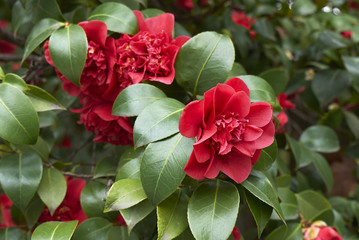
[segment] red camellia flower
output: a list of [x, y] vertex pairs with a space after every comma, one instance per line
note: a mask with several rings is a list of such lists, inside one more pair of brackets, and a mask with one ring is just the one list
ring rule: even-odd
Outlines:
[[253, 40], [256, 38], [256, 34], [255, 31], [251, 30], [252, 26], [256, 21], [256, 19], [252, 19], [249, 17], [244, 13], [238, 10], [236, 11], [232, 11], [231, 15], [233, 22], [237, 24], [242, 26], [248, 30]]
[[12, 202], [5, 194], [1, 194], [0, 197], [0, 205], [2, 221], [0, 223], [0, 229], [10, 227], [14, 227], [17, 225], [13, 222], [12, 218], [11, 213], [11, 207], [13, 203]]
[[[9, 54], [11, 54], [15, 52], [16, 50], [16, 46], [13, 44], [4, 40], [0, 40], [0, 53]], [[5, 30], [8, 24], [8, 22], [6, 21], [0, 21], [0, 28], [4, 29]]]
[[240, 240], [241, 239], [241, 235], [238, 228], [235, 226], [232, 231], [232, 235], [234, 239], [235, 240]]
[[194, 149], [184, 170], [190, 176], [195, 179], [214, 178], [221, 171], [238, 183], [242, 182], [248, 177], [253, 165], [258, 159], [261, 153], [261, 149], [271, 145], [274, 140], [274, 124], [272, 120], [273, 109], [269, 103], [263, 102], [259, 102], [251, 103], [248, 88], [242, 80], [238, 78], [233, 78], [222, 84], [220, 84], [204, 93], [204, 99], [191, 102], [184, 109], [179, 121], [179, 130], [182, 135], [191, 138], [196, 137], [196, 143], [193, 145]]
[[352, 31], [342, 31], [341, 33], [340, 31], [341, 36], [348, 39], [351, 39], [352, 35]]
[[302, 229], [303, 235], [303, 240], [343, 240], [343, 238], [337, 233], [336, 229], [332, 227], [328, 227], [326, 223], [322, 221], [317, 221], [313, 223], [308, 227]]
[[182, 8], [187, 11], [191, 11], [193, 9], [194, 5], [192, 0], [177, 0], [176, 3], [176, 5]]
[[116, 40], [117, 61], [117, 65], [115, 68], [123, 88], [129, 85], [138, 83], [144, 80], [156, 81], [171, 85], [174, 79], [175, 73], [174, 67], [175, 59], [181, 47], [190, 37], [184, 36], [180, 36], [175, 39], [172, 38], [172, 33], [174, 25], [174, 18], [173, 14], [165, 13], [155, 17], [145, 19], [140, 11], [134, 11], [138, 22], [138, 34], [131, 36], [124, 34], [120, 39]]

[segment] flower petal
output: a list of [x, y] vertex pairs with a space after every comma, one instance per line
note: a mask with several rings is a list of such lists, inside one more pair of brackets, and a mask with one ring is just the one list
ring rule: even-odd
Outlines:
[[261, 154], [261, 151], [263, 150], [259, 149], [257, 150], [256, 151], [253, 156], [251, 160], [253, 165], [257, 162]]
[[164, 13], [159, 15], [155, 17], [151, 17], [143, 20], [143, 15], [138, 13], [138, 11], [134, 11], [138, 21], [138, 31], [149, 31], [150, 33], [157, 34], [164, 32], [172, 41], [172, 33], [174, 26], [174, 15], [169, 13]]
[[264, 127], [262, 128], [263, 132], [263, 133], [258, 139], [254, 141], [255, 145], [254, 143], [256, 149], [261, 149], [269, 146], [273, 143], [274, 139], [275, 129], [274, 123], [272, 121]]
[[78, 23], [78, 25], [82, 27], [84, 30], [87, 36], [88, 42], [91, 41], [92, 41], [98, 44], [102, 47], [105, 47], [107, 35], [107, 26], [104, 22], [97, 20], [93, 20], [91, 21], [86, 21]]
[[210, 179], [214, 178], [218, 175], [222, 165], [221, 159], [219, 158], [217, 154], [215, 154], [212, 158], [210, 163], [204, 175], [205, 177]]
[[245, 131], [243, 135], [243, 140], [248, 142], [256, 140], [262, 135], [263, 131], [262, 129], [252, 125], [247, 125]]
[[236, 92], [243, 91], [249, 96], [250, 96], [250, 92], [246, 84], [239, 78], [232, 78], [225, 82], [225, 84], [226, 84], [232, 87]]
[[221, 171], [236, 182], [240, 183], [247, 179], [252, 169], [252, 165], [251, 158], [247, 156], [233, 152], [233, 153], [223, 156], [221, 160], [222, 164], [222, 166]]
[[224, 111], [225, 107], [235, 92], [231, 87], [224, 84], [219, 84], [213, 89], [215, 89], [214, 94], [214, 102], [215, 114], [216, 116], [220, 114]]
[[204, 110], [203, 119], [203, 125], [205, 126], [213, 124], [214, 119], [215, 119], [214, 102], [214, 96], [215, 88], [213, 88], [204, 93], [204, 103], [203, 112]]
[[203, 163], [209, 160], [210, 160], [212, 154], [213, 156], [214, 152], [214, 151], [212, 147], [207, 143], [199, 143], [201, 144], [195, 143], [193, 146], [194, 150], [193, 151], [195, 154], [196, 158], [199, 163]]
[[228, 102], [225, 108], [227, 110], [230, 112], [237, 113], [239, 118], [243, 118], [247, 116], [250, 110], [250, 107], [251, 105], [249, 96], [243, 91], [239, 91], [241, 92], [238, 92], [233, 95], [232, 96]]
[[249, 120], [249, 124], [254, 125], [258, 127], [262, 127], [268, 124], [272, 119], [273, 110], [271, 105], [269, 103], [265, 102], [254, 102], [256, 103], [252, 103], [250, 109], [249, 113], [246, 118]]
[[191, 37], [185, 36], [178, 36], [175, 40], [174, 38], [173, 44], [178, 45], [176, 46], [182, 47], [182, 45], [186, 43], [190, 38]]
[[203, 101], [193, 101], [188, 104], [184, 109], [180, 117], [179, 122], [179, 130], [182, 135], [186, 137], [191, 138], [196, 137], [200, 128], [202, 127], [203, 109]]
[[239, 152], [249, 157], [252, 157], [257, 149], [254, 143], [255, 142], [246, 142], [242, 141], [240, 142], [239, 142], [235, 145], [234, 146]]
[[187, 164], [184, 169], [187, 175], [195, 179], [202, 179], [206, 177], [204, 175], [206, 170], [208, 168], [209, 162], [203, 163], [198, 163], [194, 153], [193, 151], [187, 163]]

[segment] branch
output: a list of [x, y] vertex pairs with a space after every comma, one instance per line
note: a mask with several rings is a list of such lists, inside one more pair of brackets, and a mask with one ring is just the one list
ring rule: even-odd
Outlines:
[[9, 42], [19, 46], [23, 48], [25, 44], [25, 40], [1, 28], [0, 29], [0, 39], [5, 40]]
[[11, 150], [1, 149], [0, 148], [0, 152], [10, 153], [13, 154], [18, 153], [16, 152]]
[[86, 178], [90, 179], [93, 178], [93, 175], [87, 174], [77, 174], [75, 173], [62, 171], [62, 174], [66, 176], [68, 176], [80, 178]]
[[[0, 54], [0, 61], [5, 62], [17, 62], [22, 60], [23, 56], [22, 54]], [[31, 55], [27, 57], [27, 60], [34, 61], [41, 61], [42, 57], [34, 55]]]

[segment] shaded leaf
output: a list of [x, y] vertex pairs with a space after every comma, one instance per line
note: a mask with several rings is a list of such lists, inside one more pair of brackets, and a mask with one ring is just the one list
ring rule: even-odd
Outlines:
[[93, 217], [95, 218], [90, 218], [81, 223], [77, 228], [73, 236], [72, 240], [107, 240], [107, 235], [112, 226], [112, 223], [107, 220], [103, 218], [97, 217]]
[[270, 69], [260, 74], [259, 77], [263, 78], [265, 80], [270, 84], [274, 91], [276, 96], [279, 94], [284, 92], [289, 81], [289, 77], [287, 71], [284, 69]]
[[57, 99], [41, 88], [33, 85], [26, 85], [28, 86], [28, 90], [24, 92], [30, 100], [32, 103], [36, 111], [39, 112], [54, 110], [65, 110], [66, 108], [60, 104], [57, 100]]
[[31, 5], [33, 13], [33, 22], [37, 22], [42, 19], [46, 18], [50, 18], [55, 19], [62, 21], [65, 19], [62, 15], [59, 5], [58, 5], [56, 0], [31, 0]]
[[126, 223], [128, 227], [128, 232], [132, 232], [131, 231], [136, 225], [138, 223], [141, 221], [152, 212], [155, 208], [152, 204], [148, 199], [146, 199], [136, 205], [126, 209], [121, 209], [120, 212]]
[[20, 228], [10, 227], [9, 227], [2, 229], [0, 232], [0, 239], [3, 240], [24, 240], [25, 238]]
[[74, 232], [77, 225], [78, 221], [59, 222], [53, 221], [49, 221], [51, 222], [45, 222], [39, 225], [34, 231], [31, 238], [33, 240], [70, 240]]
[[318, 125], [313, 125], [305, 130], [301, 135], [300, 138], [300, 142], [301, 142], [307, 147], [312, 150], [320, 152], [329, 153], [337, 152], [338, 151], [340, 147], [338, 138], [334, 130], [326, 126]]

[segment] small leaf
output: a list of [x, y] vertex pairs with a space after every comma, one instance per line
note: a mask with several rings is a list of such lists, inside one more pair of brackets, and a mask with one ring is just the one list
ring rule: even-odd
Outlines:
[[161, 99], [150, 104], [139, 114], [135, 122], [134, 127], [134, 143], [135, 147], [139, 147], [158, 140], [162, 139], [179, 132], [178, 125], [179, 119], [182, 112], [184, 108], [184, 104], [174, 99], [168, 98], [164, 98], [166, 99]]
[[159, 142], [149, 144], [144, 153], [141, 164], [140, 170], [140, 174], [142, 185], [148, 197], [154, 206], [156, 205], [173, 193], [182, 181], [185, 176], [184, 168], [190, 156], [190, 155], [194, 141], [192, 139], [184, 137], [180, 134], [177, 134], [167, 139]]
[[49, 209], [51, 215], [55, 212], [56, 208], [60, 205], [64, 198], [66, 194], [67, 186], [65, 178], [62, 173], [58, 170], [54, 168], [47, 168], [43, 170], [42, 178], [38, 189], [37, 190], [38, 194], [41, 199]]
[[65, 240], [70, 240], [74, 232], [78, 222], [76, 219], [76, 221], [60, 222], [53, 221], [47, 222], [45, 222], [39, 225], [34, 231], [31, 238], [33, 240], [60, 240], [58, 239]]
[[329, 153], [337, 152], [338, 151], [340, 147], [338, 138], [334, 130], [326, 126], [317, 125], [313, 125], [305, 130], [301, 135], [300, 138], [300, 142], [301, 142], [307, 147], [312, 150], [320, 152]]
[[9, 227], [2, 229], [0, 232], [0, 239], [3, 240], [25, 240], [25, 238], [20, 228], [10, 227]]
[[184, 44], [179, 52], [175, 62], [176, 78], [177, 83], [187, 91], [192, 92], [193, 96], [201, 95], [205, 92], [219, 83], [223, 83], [231, 70], [234, 62], [235, 53], [233, 44], [229, 37], [215, 32], [203, 32], [193, 37]]
[[116, 99], [113, 105], [113, 109], [112, 114], [119, 116], [135, 116], [139, 115], [142, 110], [148, 105], [159, 99], [166, 98], [166, 95], [159, 89], [154, 86], [147, 84], [135, 84], [130, 86], [129, 86], [122, 91], [121, 92]]
[[105, 212], [112, 211], [116, 211], [121, 209], [125, 209], [135, 205], [140, 202], [147, 198], [147, 197], [142, 187], [140, 179], [123, 179], [114, 183], [110, 189], [108, 193], [105, 205]]
[[317, 6], [310, 0], [300, 0], [302, 1], [298, 1], [294, 2], [293, 7], [293, 14], [296, 15], [309, 15], [315, 13]]
[[289, 81], [289, 77], [287, 71], [284, 69], [270, 69], [260, 74], [259, 77], [260, 77], [267, 81], [271, 86], [275, 92], [275, 95], [277, 95], [285, 91], [287, 85]]
[[284, 214], [286, 220], [294, 220], [298, 218], [298, 208], [297, 201], [295, 195], [289, 188], [285, 187], [283, 188], [279, 187], [278, 189], [277, 187], [279, 198], [281, 199], [281, 203], [280, 204]]
[[0, 80], [3, 80], [5, 78], [5, 74], [2, 68], [1, 67], [0, 65]]
[[0, 137], [8, 141], [13, 143], [26, 144], [32, 144], [36, 143], [39, 133], [39, 122], [38, 117], [35, 110], [30, 101], [25, 95], [24, 93], [17, 88], [11, 85], [7, 84], [0, 84], [0, 125], [2, 126], [0, 129]]
[[21, 209], [25, 209], [36, 192], [40, 183], [41, 178], [42, 174], [42, 162], [40, 157], [36, 154], [32, 152], [25, 152], [20, 154], [14, 154], [8, 155], [0, 159], [0, 179], [1, 185], [6, 194], [16, 206], [17, 206]]
[[305, 166], [309, 165], [312, 161], [311, 157], [312, 153], [312, 151], [310, 150], [301, 143], [296, 140], [292, 138], [288, 135], [286, 135], [286, 138], [294, 155], [296, 162], [296, 168], [298, 169]]
[[22, 64], [27, 57], [44, 41], [56, 30], [64, 25], [64, 23], [62, 23], [54, 19], [50, 18], [45, 18], [38, 22], [31, 31], [29, 35], [26, 40], [24, 54], [21, 63]]
[[114, 157], [105, 157], [96, 163], [96, 168], [95, 166], [93, 177], [94, 179], [104, 177], [111, 177], [116, 175], [116, 172], [115, 165], [116, 167], [118, 163], [118, 159]]
[[227, 78], [228, 81], [230, 79], [236, 77], [240, 75], [246, 75], [247, 73], [243, 66], [240, 64], [236, 62], [234, 62], [233, 66]]
[[323, 180], [329, 192], [331, 191], [334, 183], [334, 180], [332, 172], [329, 164], [325, 158], [320, 154], [313, 152], [312, 159], [315, 169], [316, 169], [320, 176]]
[[157, 212], [158, 240], [165, 240], [172, 239], [176, 237], [182, 233], [188, 226], [187, 215], [187, 208], [188, 202], [185, 195], [183, 194], [181, 190], [177, 190], [173, 194], [157, 206]]
[[93, 217], [95, 218], [90, 218], [81, 223], [77, 228], [73, 236], [72, 240], [105, 240], [107, 239], [107, 235], [112, 226], [112, 223], [107, 220], [103, 218], [97, 217]]
[[41, 88], [33, 85], [27, 85], [28, 89], [28, 90], [24, 92], [30, 100], [32, 103], [36, 111], [39, 112], [54, 110], [66, 110], [66, 108], [57, 101], [57, 99]]
[[33, 15], [33, 22], [37, 22], [42, 19], [47, 18], [51, 18], [56, 19], [61, 21], [65, 19], [62, 15], [59, 5], [58, 5], [56, 0], [31, 0]]
[[145, 200], [141, 202], [136, 205], [126, 209], [121, 209], [120, 212], [126, 223], [128, 227], [128, 232], [130, 233], [131, 231], [136, 225], [138, 223], [151, 213], [155, 208], [152, 204], [148, 199], [145, 199]]
[[208, 181], [201, 184], [198, 187], [194, 192], [190, 200], [188, 208], [188, 220], [190, 228], [195, 238], [199, 240], [224, 240], [228, 238], [234, 227], [237, 217], [240, 199], [238, 191], [236, 187], [232, 183], [216, 179], [216, 181]]
[[26, 151], [33, 151], [37, 153], [42, 159], [42, 160], [47, 161], [49, 157], [50, 151], [48, 144], [43, 138], [39, 137], [35, 145], [23, 145], [15, 144], [16, 147], [23, 152]]
[[274, 142], [269, 146], [263, 149], [262, 148], [261, 154], [259, 158], [256, 163], [255, 162], [254, 168], [258, 170], [268, 170], [276, 160], [278, 148], [276, 139], [274, 139]]
[[87, 39], [86, 35], [84, 31], [80, 26], [76, 25], [69, 25], [68, 27], [61, 29], [56, 30], [51, 36], [49, 42], [49, 47], [50, 55], [57, 69], [69, 80], [76, 85], [80, 86], [80, 79], [85, 63], [87, 55]]
[[120, 33], [135, 34], [138, 27], [137, 23], [137, 19], [135, 15], [132, 10], [123, 4], [111, 2], [107, 2], [100, 5], [94, 10], [88, 20], [100, 20], [107, 24], [108, 30]]
[[345, 67], [352, 77], [352, 86], [357, 90], [355, 91], [359, 92], [359, 57], [343, 56], [342, 55], [342, 59]]
[[292, 223], [287, 225], [283, 225], [279, 227], [270, 233], [266, 238], [266, 240], [277, 240], [281, 239], [290, 240], [303, 240], [303, 234], [301, 230], [302, 229], [301, 224], [296, 223]]
[[116, 182], [117, 181], [121, 179], [131, 178], [132, 179], [140, 179], [140, 168], [141, 158], [135, 158], [130, 161], [126, 162], [118, 171], [116, 178]]
[[24, 80], [20, 77], [18, 75], [11, 73], [7, 73], [9, 74], [6, 74], [4, 79], [3, 82], [4, 83], [6, 83], [18, 88], [21, 92], [22, 91], [28, 90], [28, 86]]
[[136, 158], [140, 160], [142, 159], [143, 151], [144, 153], [145, 148], [137, 148], [129, 147], [121, 156], [118, 165], [118, 170], [128, 162], [129, 162]]
[[317, 47], [324, 50], [327, 49], [334, 49], [346, 47], [345, 39], [338, 33], [334, 32], [335, 31], [324, 30], [319, 36], [318, 40], [316, 41]]
[[343, 111], [346, 122], [349, 127], [349, 128], [357, 140], [358, 138], [359, 140], [359, 119], [357, 115], [351, 112], [347, 111]]
[[254, 29], [257, 34], [260, 35], [269, 40], [274, 41], [276, 40], [275, 35], [275, 31], [272, 23], [265, 18], [266, 17], [264, 17], [257, 19], [257, 20], [254, 24]]

